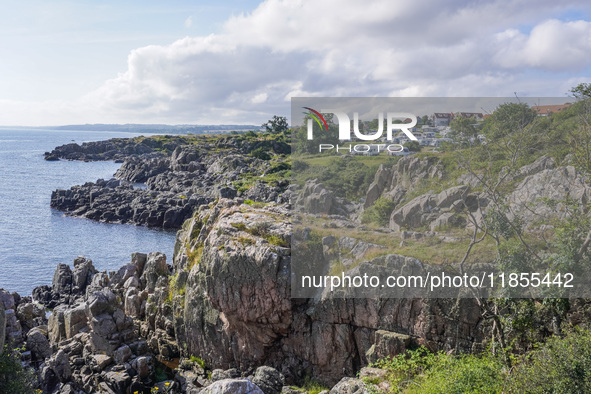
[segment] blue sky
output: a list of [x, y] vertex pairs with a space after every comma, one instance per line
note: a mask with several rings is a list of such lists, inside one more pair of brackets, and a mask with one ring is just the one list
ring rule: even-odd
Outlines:
[[291, 96], [503, 96], [564, 96], [570, 87], [591, 79], [591, 6], [585, 1], [507, 0], [483, 1], [378, 0], [367, 2], [348, 0], [289, 1], [271, 0], [263, 2], [239, 0], [222, 2], [192, 1], [0, 1], [0, 125], [52, 125], [82, 123], [190, 123], [194, 124], [261, 123], [275, 114], [288, 115]]

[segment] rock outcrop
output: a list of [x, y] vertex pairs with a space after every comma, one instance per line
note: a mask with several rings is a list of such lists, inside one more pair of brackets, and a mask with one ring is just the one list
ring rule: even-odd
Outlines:
[[381, 163], [374, 177], [374, 181], [369, 186], [363, 207], [367, 208], [373, 204], [378, 198], [383, 197], [396, 202], [400, 201], [406, 192], [419, 184], [422, 180], [429, 179], [443, 179], [444, 172], [436, 157], [430, 157], [422, 159], [412, 156], [408, 156], [400, 159], [396, 164], [389, 168]]
[[[289, 228], [284, 225], [289, 217], [288, 212], [278, 207], [255, 208], [222, 200], [216, 207], [200, 210], [196, 217], [187, 223], [177, 237], [177, 246], [173, 269], [177, 276], [175, 287], [183, 289], [173, 303], [173, 315], [180, 314], [174, 329], [178, 343], [187, 343], [180, 350], [182, 355], [197, 355], [208, 364], [221, 368], [237, 368], [244, 371], [265, 364], [280, 370], [288, 381], [298, 381], [308, 375], [332, 385], [344, 376], [351, 376], [375, 354], [384, 355], [389, 351], [400, 352], [411, 343], [425, 345], [432, 349], [462, 349], [468, 351], [482, 340], [480, 309], [472, 299], [351, 299], [335, 298], [293, 299], [290, 293], [290, 269]], [[386, 338], [403, 338], [400, 343]], [[461, 335], [448, 336], [452, 331]]]
[[[528, 175], [518, 184], [513, 192], [507, 198], [508, 204], [511, 210], [510, 219], [516, 215], [527, 225], [546, 223], [553, 219], [563, 218], [570, 212], [566, 207], [568, 200], [582, 210], [581, 213], [585, 213], [586, 207], [591, 199], [591, 190], [586, 179], [579, 174], [573, 166], [544, 169], [538, 172], [527, 171]], [[545, 167], [538, 166], [535, 168], [540, 169]]]
[[[263, 203], [288, 201], [283, 195], [289, 181], [279, 181], [269, 184], [259, 181], [243, 190], [236, 189], [245, 177], [268, 172], [272, 173], [289, 169], [288, 165], [271, 166], [269, 162], [252, 157], [237, 149], [228, 140], [225, 144], [218, 141], [215, 147], [207, 143], [197, 145], [179, 145], [188, 142], [182, 137], [177, 137], [167, 144], [163, 144], [157, 139], [144, 139], [137, 143], [130, 142], [126, 145], [118, 139], [81, 145], [71, 144], [56, 148], [50, 155], [75, 160], [106, 160], [119, 159], [124, 162], [113, 179], [86, 183], [66, 190], [61, 189], [53, 191], [50, 206], [71, 215], [109, 223], [128, 223], [145, 226], [178, 229], [187, 218], [201, 205], [208, 204], [216, 199], [241, 197]], [[163, 152], [154, 152], [158, 148]]]
[[429, 226], [431, 230], [435, 230], [439, 228], [448, 226], [463, 227], [466, 225], [466, 218], [460, 213], [466, 211], [474, 212], [483, 210], [488, 204], [487, 199], [483, 196], [476, 194], [470, 192], [470, 187], [466, 185], [459, 185], [443, 191], [437, 194], [427, 193], [415, 198], [392, 213], [390, 219], [390, 228], [395, 231], [410, 230], [426, 226]]

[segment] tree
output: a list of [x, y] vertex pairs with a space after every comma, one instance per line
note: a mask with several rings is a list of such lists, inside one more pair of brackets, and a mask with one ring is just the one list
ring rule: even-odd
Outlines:
[[451, 121], [450, 126], [455, 134], [460, 140], [469, 141], [478, 137], [478, 131], [474, 125], [474, 121], [472, 118], [461, 116], [457, 116]]
[[421, 150], [421, 146], [419, 142], [415, 141], [410, 141], [404, 144], [404, 146], [408, 148], [410, 152], [420, 152]]
[[272, 119], [261, 125], [265, 128], [267, 132], [274, 134], [281, 134], [289, 129], [289, 125], [286, 117], [274, 115]]
[[495, 140], [523, 129], [532, 123], [537, 118], [537, 113], [525, 103], [505, 103], [500, 105], [494, 112], [485, 122], [485, 129], [488, 135]]
[[591, 98], [591, 83], [581, 83], [575, 87], [573, 87], [570, 91], [575, 98], [578, 99], [582, 99]]

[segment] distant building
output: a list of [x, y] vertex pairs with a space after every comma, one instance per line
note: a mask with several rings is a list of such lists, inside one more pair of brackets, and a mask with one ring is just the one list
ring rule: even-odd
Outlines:
[[484, 117], [482, 113], [461, 112], [460, 112], [459, 113], [458, 115], [464, 117], [468, 118], [472, 118], [475, 120], [482, 120]]
[[453, 113], [434, 113], [432, 116], [433, 124], [435, 127], [440, 126], [449, 126], [451, 121], [453, 117]]
[[566, 104], [556, 105], [550, 105], [534, 106], [530, 107], [535, 111], [537, 112], [538, 116], [548, 116], [554, 113], [557, 113], [565, 110], [571, 106], [571, 103], [564, 103]]

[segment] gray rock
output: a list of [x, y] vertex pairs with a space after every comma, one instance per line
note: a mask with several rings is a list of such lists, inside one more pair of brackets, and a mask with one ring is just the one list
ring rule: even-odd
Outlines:
[[300, 209], [303, 212], [311, 214], [329, 214], [333, 206], [334, 200], [332, 191], [327, 190], [323, 184], [319, 183], [315, 180], [307, 182], [302, 190], [299, 194], [296, 201], [296, 208]]
[[50, 367], [58, 379], [63, 383], [68, 381], [72, 375], [71, 369], [69, 363], [69, 359], [67, 355], [64, 351], [60, 349], [48, 362], [49, 367]]
[[125, 293], [124, 306], [125, 314], [129, 316], [137, 318], [141, 317], [142, 308], [141, 310], [142, 300], [140, 296], [139, 296], [136, 288], [131, 288]]
[[65, 325], [65, 319], [64, 317], [65, 313], [69, 308], [65, 305], [59, 305], [54, 309], [49, 317], [48, 322], [48, 327], [49, 337], [50, 343], [55, 344], [59, 343], [61, 340], [66, 338]]
[[70, 294], [72, 287], [72, 272], [70, 268], [67, 264], [58, 264], [53, 276], [52, 285], [52, 289], [54, 293], [59, 294]]
[[134, 277], [136, 277], [137, 269], [136, 265], [130, 263], [120, 268], [115, 275], [110, 278], [110, 285], [114, 287], [114, 288], [123, 287], [126, 281]]
[[34, 328], [27, 333], [26, 344], [27, 350], [31, 351], [34, 357], [39, 360], [43, 360], [48, 357], [50, 357], [52, 353], [46, 331], [45, 332], [40, 328]]
[[157, 281], [160, 276], [166, 276], [170, 274], [168, 267], [166, 263], [166, 257], [163, 253], [157, 252], [151, 252], [148, 256], [144, 271], [141, 277], [143, 283], [149, 292], [153, 292]]
[[340, 381], [330, 390], [330, 394], [367, 394], [369, 393], [364, 383], [360, 379], [350, 378], [344, 378]]
[[400, 334], [383, 330], [379, 330], [375, 332], [375, 342], [367, 352], [366, 355], [368, 362], [372, 363], [380, 359], [387, 357], [392, 357], [404, 353], [406, 349], [410, 344], [411, 338], [407, 335]]
[[116, 305], [116, 299], [115, 294], [108, 288], [101, 291], [95, 292], [89, 296], [86, 305], [86, 312], [88, 317], [91, 318], [106, 313], [111, 313]]
[[92, 369], [98, 372], [102, 371], [113, 362], [113, 361], [112, 357], [105, 355], [101, 354], [98, 354], [90, 356], [90, 365]]
[[135, 359], [131, 362], [132, 366], [136, 371], [141, 379], [146, 379], [151, 373], [153, 369], [153, 361], [151, 357], [147, 356], [142, 356]]
[[104, 338], [108, 338], [117, 331], [117, 327], [115, 322], [111, 315], [105, 313], [94, 317], [90, 321], [90, 326], [94, 333]]
[[374, 177], [374, 181], [370, 185], [367, 192], [364, 204], [364, 208], [368, 208], [381, 196], [385, 189], [389, 188], [391, 184], [392, 174], [392, 169], [387, 168], [381, 163]]
[[138, 253], [136, 252], [131, 254], [131, 264], [135, 265], [137, 269], [137, 275], [140, 276], [143, 274], [145, 264], [146, 264], [147, 259], [147, 255], [143, 253]]
[[[415, 198], [392, 213], [390, 219], [390, 229], [397, 231], [401, 231], [405, 229], [414, 229], [431, 223], [437, 219], [440, 215], [442, 210], [450, 209], [454, 204], [460, 211], [474, 205], [473, 201], [474, 197], [469, 195], [469, 186], [461, 185], [443, 191], [437, 194], [426, 193]], [[439, 223], [431, 227], [436, 227], [440, 225]]]
[[296, 389], [294, 389], [289, 386], [284, 386], [282, 389], [281, 394], [301, 394], [305, 393], [304, 391]]
[[285, 383], [284, 376], [280, 372], [273, 368], [265, 366], [260, 366], [256, 371], [253, 379], [253, 383], [257, 385], [265, 394], [280, 394]]
[[74, 261], [74, 269], [72, 273], [72, 282], [75, 287], [77, 287], [79, 292], [85, 291], [86, 287], [90, 284], [92, 280], [92, 276], [97, 272], [90, 259], [87, 259], [83, 256], [78, 256]]
[[4, 310], [14, 309], [16, 305], [15, 303], [14, 296], [9, 292], [3, 289], [0, 289], [0, 302], [3, 306]]
[[32, 303], [20, 303], [16, 310], [16, 314], [17, 318], [23, 327], [25, 331], [27, 331], [35, 326], [35, 322], [34, 320], [40, 317], [42, 318], [44, 314], [42, 308]]
[[252, 382], [246, 379], [224, 379], [215, 382], [201, 391], [201, 394], [264, 394], [264, 392]]
[[69, 339], [78, 333], [87, 326], [86, 304], [84, 303], [79, 305], [74, 308], [68, 309], [64, 312], [64, 319], [65, 337]]
[[127, 388], [131, 383], [132, 379], [128, 373], [124, 370], [125, 371], [110, 371], [102, 375], [108, 383], [110, 387], [114, 392], [119, 393], [123, 393], [127, 392]]
[[113, 356], [115, 363], [119, 364], [123, 364], [124, 363], [131, 358], [132, 354], [132, 351], [129, 346], [125, 345], [124, 345], [115, 350]]
[[231, 372], [220, 369], [214, 369], [211, 374], [211, 381], [213, 382], [226, 379], [230, 379], [240, 377], [238, 376], [232, 376]]
[[[528, 225], [538, 222], [546, 222], [554, 218], [563, 218], [569, 210], [561, 209], [563, 200], [570, 198], [580, 206], [585, 206], [591, 199], [591, 189], [588, 185], [585, 178], [572, 166], [544, 170], [533, 175], [528, 176], [516, 187], [514, 191], [507, 199], [511, 211], [507, 216], [511, 220], [517, 215]], [[549, 205], [544, 202], [552, 199], [558, 206]]]

